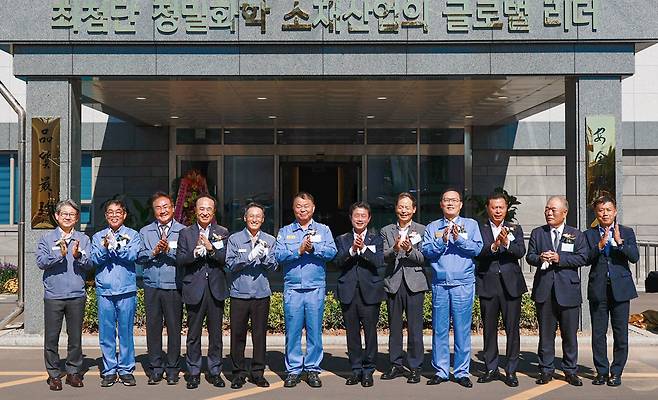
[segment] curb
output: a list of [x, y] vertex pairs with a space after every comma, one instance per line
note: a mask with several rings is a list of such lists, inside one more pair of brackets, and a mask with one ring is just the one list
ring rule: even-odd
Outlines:
[[[43, 334], [25, 334], [22, 329], [0, 331], [0, 347], [29, 347], [42, 348], [44, 340]], [[629, 345], [658, 346], [658, 335], [629, 325]], [[327, 347], [346, 346], [346, 336], [323, 335], [323, 345]], [[285, 347], [285, 335], [268, 335], [267, 340], [268, 347]], [[83, 347], [91, 348], [99, 347], [98, 335], [83, 335], [82, 341]], [[520, 336], [521, 346], [538, 346], [539, 336]], [[476, 350], [483, 348], [483, 335], [472, 335], [471, 340], [472, 349]], [[134, 336], [134, 343], [136, 348], [146, 348], [146, 336]], [[579, 346], [591, 346], [591, 336], [586, 334], [578, 337]], [[378, 335], [378, 345], [385, 349], [388, 345], [388, 335]], [[431, 348], [432, 336], [426, 334], [423, 339], [426, 350]], [[60, 347], [66, 347], [67, 337], [63, 334], [60, 338]], [[230, 336], [223, 336], [223, 345], [228, 348], [230, 341]], [[202, 346], [208, 346], [208, 335], [202, 335]], [[499, 336], [499, 345], [505, 345], [505, 336]], [[556, 339], [556, 347], [561, 347], [561, 339], [558, 335]], [[608, 343], [611, 347], [613, 341], [612, 336], [608, 334]], [[183, 344], [187, 341], [184, 335], [180, 337]], [[454, 343], [454, 338], [451, 334], [450, 339], [451, 347]], [[247, 347], [251, 347], [251, 341], [248, 336]], [[166, 343], [167, 336], [163, 336], [163, 343]]]

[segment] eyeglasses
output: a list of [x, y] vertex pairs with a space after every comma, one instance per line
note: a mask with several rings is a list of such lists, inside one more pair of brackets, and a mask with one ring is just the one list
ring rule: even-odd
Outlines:
[[450, 204], [451, 203], [460, 203], [461, 201], [460, 199], [456, 198], [444, 198], [443, 197], [442, 202]]
[[155, 206], [154, 209], [158, 211], [165, 211], [174, 207], [170, 206], [171, 205], [164, 205], [162, 206]]
[[118, 211], [106, 211], [105, 214], [106, 216], [111, 217], [118, 216], [122, 216], [124, 213], [124, 211], [120, 210]]
[[58, 215], [62, 217], [68, 218], [69, 217], [75, 217], [77, 216], [77, 212], [59, 212]]

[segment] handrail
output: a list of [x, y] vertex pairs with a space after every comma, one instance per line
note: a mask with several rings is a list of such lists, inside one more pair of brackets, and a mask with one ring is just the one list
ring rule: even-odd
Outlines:
[[15, 309], [6, 317], [0, 323], [0, 330], [2, 330], [20, 315], [24, 312], [25, 272], [25, 205], [26, 183], [26, 164], [25, 160], [26, 152], [26, 114], [25, 110], [1, 81], [0, 83], [0, 93], [10, 106], [16, 113], [18, 117], [19, 143], [18, 150], [19, 177], [19, 191], [18, 195], [19, 207], [18, 240], [18, 269], [17, 273], [18, 287], [18, 297]]

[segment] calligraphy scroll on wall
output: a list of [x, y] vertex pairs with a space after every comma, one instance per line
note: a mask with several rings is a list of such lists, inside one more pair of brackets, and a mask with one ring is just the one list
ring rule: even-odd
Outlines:
[[[611, 195], [614, 199], [616, 196], [616, 123], [615, 117], [611, 115], [595, 115], [586, 118], [586, 143], [587, 149], [586, 153], [587, 169], [587, 204], [591, 205], [594, 200], [603, 195]], [[591, 208], [588, 212], [588, 221], [594, 221], [591, 226], [595, 226], [596, 219]]]
[[37, 117], [32, 119], [32, 155], [31, 160], [32, 172], [31, 189], [32, 193], [31, 212], [31, 229], [51, 229], [57, 226], [54, 216], [55, 207], [60, 198], [60, 184], [59, 180], [60, 170], [60, 117]]

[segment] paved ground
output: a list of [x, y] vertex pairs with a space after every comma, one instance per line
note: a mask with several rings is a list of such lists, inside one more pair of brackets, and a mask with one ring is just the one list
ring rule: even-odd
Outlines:
[[[284, 397], [288, 400], [331, 399], [352, 397], [386, 399], [442, 397], [452, 399], [511, 399], [518, 400], [536, 398], [561, 400], [565, 398], [594, 399], [598, 400], [627, 398], [656, 400], [658, 393], [658, 346], [636, 347], [631, 348], [630, 359], [624, 374], [623, 384], [620, 388], [596, 387], [589, 382], [592, 375], [590, 350], [581, 347], [579, 372], [584, 379], [584, 386], [580, 388], [573, 387], [558, 379], [545, 386], [534, 385], [534, 375], [536, 371], [536, 358], [533, 347], [523, 348], [520, 366], [520, 387], [511, 389], [500, 382], [474, 385], [473, 389], [466, 389], [450, 382], [435, 386], [426, 386], [425, 379], [418, 385], [408, 385], [402, 377], [392, 381], [382, 381], [378, 379], [387, 364], [385, 355], [380, 353], [377, 373], [374, 387], [366, 389], [359, 386], [346, 387], [343, 378], [347, 376], [348, 362], [343, 348], [326, 348], [322, 376], [324, 387], [320, 389], [312, 389], [304, 383], [293, 389], [282, 388], [283, 357], [281, 348], [271, 348], [268, 354], [269, 366], [266, 376], [272, 385], [269, 389], [261, 389], [248, 383], [242, 390], [218, 389], [204, 382], [198, 390], [186, 390], [183, 381], [176, 386], [147, 386], [143, 370], [144, 350], [138, 348], [137, 386], [133, 388], [124, 387], [118, 384], [110, 388], [100, 388], [98, 373], [99, 351], [95, 348], [85, 349], [85, 364], [88, 370], [85, 376], [85, 388], [75, 389], [65, 386], [62, 392], [49, 392], [43, 370], [42, 351], [37, 348], [0, 348], [0, 399], [7, 400], [39, 399], [42, 395], [52, 399], [113, 399], [156, 398], [160, 400], [177, 400], [183, 397], [187, 400], [264, 399], [278, 399]], [[479, 354], [474, 354], [471, 370], [476, 376], [482, 365]], [[426, 356], [424, 376], [430, 377], [429, 352]]]

